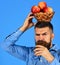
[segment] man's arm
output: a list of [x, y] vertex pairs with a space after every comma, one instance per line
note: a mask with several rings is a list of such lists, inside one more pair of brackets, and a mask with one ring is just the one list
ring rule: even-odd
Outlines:
[[25, 60], [28, 55], [28, 48], [24, 46], [19, 46], [14, 43], [20, 38], [20, 37], [23, 33], [24, 32], [28, 29], [34, 25], [32, 21], [33, 16], [30, 15], [33, 13], [30, 13], [26, 19], [23, 25], [23, 26], [20, 27], [19, 30], [18, 30], [15, 32], [6, 37], [6, 39], [1, 43], [1, 47], [12, 55], [24, 60]]
[[[34, 17], [32, 13], [31, 14], [30, 12], [25, 20], [24, 24], [19, 28], [20, 29], [6, 37], [5, 41], [4, 39], [4, 44], [2, 43], [3, 48], [5, 45], [7, 47], [10, 45], [15, 44], [15, 43], [22, 34], [24, 32], [31, 27], [34, 26], [34, 22], [33, 24], [32, 20]], [[6, 43], [5, 44], [5, 42], [6, 42]], [[9, 42], [11, 43], [8, 43]], [[4, 45], [4, 46], [3, 46], [3, 45]]]

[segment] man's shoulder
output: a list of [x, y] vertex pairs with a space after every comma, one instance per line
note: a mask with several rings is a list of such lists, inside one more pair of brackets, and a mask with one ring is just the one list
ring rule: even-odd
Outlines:
[[59, 45], [55, 44], [54, 43], [52, 49], [56, 50], [55, 51], [60, 53], [60, 49]]

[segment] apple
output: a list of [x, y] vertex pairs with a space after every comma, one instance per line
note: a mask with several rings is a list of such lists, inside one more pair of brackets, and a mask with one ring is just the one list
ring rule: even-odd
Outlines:
[[33, 7], [32, 5], [31, 12], [34, 13], [39, 13], [40, 12], [40, 8], [38, 6], [34, 5]]
[[53, 9], [51, 7], [47, 7], [42, 10], [45, 12], [49, 12], [49, 13], [53, 12]]
[[39, 2], [38, 5], [41, 9], [43, 9], [47, 7], [47, 6], [46, 2]]

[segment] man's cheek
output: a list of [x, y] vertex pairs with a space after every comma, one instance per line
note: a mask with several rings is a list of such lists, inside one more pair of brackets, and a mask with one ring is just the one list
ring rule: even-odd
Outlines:
[[35, 38], [36, 42], [39, 41], [39, 38], [37, 37]]

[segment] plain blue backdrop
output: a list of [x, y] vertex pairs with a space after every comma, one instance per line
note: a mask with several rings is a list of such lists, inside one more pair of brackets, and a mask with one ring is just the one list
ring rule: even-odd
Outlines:
[[[30, 10], [33, 5], [37, 5], [39, 3], [37, 2], [44, 1], [46, 2], [48, 6], [50, 6], [54, 9], [55, 13], [55, 14], [51, 22], [52, 23], [54, 27], [54, 31], [55, 37], [53, 41], [53, 43], [57, 44], [59, 48], [60, 44], [60, 0], [0, 0], [0, 43], [4, 40], [6, 36], [17, 30], [20, 26], [22, 26], [23, 23], [26, 17], [30, 11]], [[0, 65], [26, 65], [25, 62], [12, 56], [4, 51], [4, 50], [0, 48]], [[34, 46], [34, 29], [32, 26], [32, 28], [26, 31], [16, 43], [17, 44], [27, 46]]]

